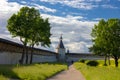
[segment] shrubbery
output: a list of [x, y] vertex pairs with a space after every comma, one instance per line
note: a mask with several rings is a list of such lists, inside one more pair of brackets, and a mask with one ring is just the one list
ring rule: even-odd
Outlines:
[[92, 66], [98, 66], [100, 64], [96, 61], [90, 61], [86, 63], [87, 65]]
[[79, 62], [84, 63], [86, 62], [84, 61], [86, 60], [82, 59], [80, 60], [79, 61]]

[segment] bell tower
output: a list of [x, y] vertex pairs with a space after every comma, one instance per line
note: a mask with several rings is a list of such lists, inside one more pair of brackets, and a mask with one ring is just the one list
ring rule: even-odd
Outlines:
[[61, 62], [65, 62], [66, 58], [65, 53], [65, 49], [62, 39], [63, 39], [62, 36], [63, 35], [61, 35], [58, 46], [57, 45], [56, 51], [58, 54], [58, 60]]

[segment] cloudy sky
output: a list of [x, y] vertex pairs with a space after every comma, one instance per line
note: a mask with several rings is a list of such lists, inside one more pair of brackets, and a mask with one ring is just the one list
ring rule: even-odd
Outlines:
[[21, 7], [25, 6], [34, 7], [39, 10], [42, 17], [45, 18], [49, 18], [49, 22], [51, 23], [51, 34], [52, 32], [51, 41], [52, 43], [50, 48], [43, 48], [39, 46], [38, 48], [46, 49], [48, 50], [55, 51], [55, 49], [57, 46], [59, 40], [60, 34], [63, 34], [63, 40], [64, 44], [67, 49], [69, 48], [70, 52], [79, 53], [87, 53], [89, 52], [88, 48], [92, 45], [90, 33], [95, 23], [96, 25], [101, 18], [105, 19], [106, 20], [110, 18], [120, 18], [120, 0], [0, 0], [0, 37], [6, 39], [11, 40], [15, 42], [20, 42], [19, 39], [20, 38], [12, 38], [6, 28], [7, 22], [7, 21], [12, 14], [18, 12]]

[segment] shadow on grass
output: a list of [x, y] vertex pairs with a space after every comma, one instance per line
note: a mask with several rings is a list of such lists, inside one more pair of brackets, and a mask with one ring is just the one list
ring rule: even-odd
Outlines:
[[7, 78], [9, 78], [20, 79], [17, 74], [13, 71], [13, 68], [17, 67], [14, 65], [0, 65], [0, 74], [6, 77]]
[[[53, 65], [53, 66], [57, 64], [61, 64], [62, 66], [63, 64], [66, 65], [66, 63], [57, 63], [56, 61], [55, 63], [39, 63], [39, 64], [36, 64], [34, 63], [34, 64], [29, 64], [29, 65], [0, 65], [0, 74], [6, 77], [6, 78], [12, 78], [12, 79], [22, 79], [23, 78], [23, 76], [22, 77], [18, 73], [16, 73], [16, 69], [18, 67], [19, 70], [19, 67], [21, 68], [23, 66], [24, 67], [25, 66], [25, 68], [26, 68], [25, 71], [26, 69], [30, 69], [26, 67], [29, 67], [29, 66], [35, 66], [35, 67], [39, 67], [39, 69], [41, 69], [41, 66], [39, 64], [48, 64], [48, 65]], [[53, 73], [53, 75], [56, 75], [57, 73], [62, 72], [58, 70], [58, 72]], [[48, 76], [46, 74], [44, 75], [45, 77], [48, 78]], [[25, 75], [22, 73], [22, 75]], [[43, 67], [44, 65], [42, 66]], [[24, 69], [23, 69], [24, 72]], [[36, 74], [36, 75], [38, 75]], [[38, 66], [37, 66], [38, 65]], [[33, 67], [34, 68], [34, 67]], [[20, 69], [21, 70], [21, 69]], [[21, 71], [20, 72], [21, 72]], [[53, 71], [54, 72], [54, 71]], [[29, 72], [28, 72], [29, 73]], [[26, 77], [26, 76], [25, 76]], [[39, 76], [38, 76], [39, 77]], [[38, 80], [39, 80], [39, 79]]]

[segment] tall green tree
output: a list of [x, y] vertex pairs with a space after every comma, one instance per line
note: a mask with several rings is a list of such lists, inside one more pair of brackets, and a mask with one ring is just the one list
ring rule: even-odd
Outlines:
[[110, 36], [109, 34], [109, 41], [110, 43], [109, 48], [111, 49], [109, 49], [111, 53], [113, 58], [114, 58], [115, 62], [115, 66], [118, 67], [118, 60], [120, 56], [120, 19], [109, 19], [107, 24], [108, 24]]
[[[20, 41], [22, 42], [24, 46], [23, 47], [23, 52], [21, 58], [20, 63], [23, 63], [25, 61], [27, 64], [28, 62], [28, 53], [27, 48], [29, 47], [26, 47], [30, 44], [32, 47], [31, 51], [33, 51], [34, 44], [35, 45], [40, 43], [40, 42], [45, 44], [43, 45], [48, 45], [49, 47], [50, 41], [50, 25], [48, 21], [48, 19], [46, 19], [44, 20], [40, 15], [39, 11], [34, 8], [24, 7], [22, 7], [19, 12], [18, 12], [15, 14], [14, 14], [9, 18], [7, 27], [9, 31], [12, 35], [14, 37], [20, 37]], [[25, 59], [27, 60], [24, 60]]]
[[47, 46], [48, 48], [51, 43], [50, 40], [51, 33], [50, 35], [50, 31], [51, 27], [50, 29], [50, 23], [48, 22], [48, 18], [46, 19], [38, 18], [40, 19], [37, 19], [36, 23], [37, 21], [36, 25], [37, 24], [35, 27], [31, 27], [31, 31], [30, 36], [31, 34], [29, 43], [31, 47], [31, 54], [30, 63], [32, 63], [33, 55], [33, 49], [35, 45], [37, 45], [42, 44], [40, 45], [46, 47]]
[[92, 34], [94, 44], [93, 45], [90, 49], [90, 51], [94, 52], [96, 54], [102, 55], [100, 54], [105, 55], [105, 61], [104, 65], [106, 65], [107, 56], [107, 52], [105, 50], [105, 46], [106, 48], [105, 44], [104, 40], [105, 42], [105, 38], [104, 37], [103, 39], [106, 28], [106, 21], [102, 19], [102, 20], [99, 21], [98, 25], [95, 25], [93, 29], [92, 30], [91, 36]]
[[[27, 48], [26, 48], [28, 41], [29, 35], [29, 31], [28, 31], [30, 26], [28, 26], [29, 22], [28, 16], [29, 8], [28, 7], [24, 7], [22, 8], [21, 8], [19, 12], [16, 14], [14, 14], [9, 18], [7, 27], [9, 32], [11, 33], [13, 37], [15, 37], [19, 36], [20, 37], [20, 41], [22, 42], [24, 46], [23, 47], [23, 51], [20, 62], [22, 64], [24, 62], [24, 58], [27, 51]], [[27, 59], [26, 62], [27, 64]]]
[[[93, 43], [94, 43], [92, 47], [90, 48], [91, 50], [92, 51], [96, 53], [99, 52], [100, 55], [101, 53], [105, 55], [105, 64], [106, 62], [106, 57], [112, 55], [115, 60], [115, 64], [117, 68], [118, 64], [118, 60], [120, 55], [120, 45], [118, 45], [120, 42], [120, 20], [118, 19], [110, 19], [107, 21], [106, 21], [102, 19], [102, 20], [99, 21], [98, 25], [95, 25], [93, 29], [92, 28], [92, 32], [91, 34], [93, 38]], [[109, 63], [110, 65], [110, 62]]]

